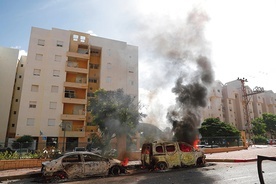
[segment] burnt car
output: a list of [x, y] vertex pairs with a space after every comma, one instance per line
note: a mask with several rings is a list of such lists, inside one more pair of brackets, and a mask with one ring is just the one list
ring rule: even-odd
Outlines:
[[115, 175], [119, 175], [122, 170], [121, 161], [116, 159], [112, 159], [106, 158], [96, 154], [88, 152], [83, 152], [80, 151], [76, 152], [69, 152], [55, 160], [43, 162], [42, 165], [41, 171], [44, 177], [53, 179], [54, 180], [67, 179], [78, 178], [82, 178], [92, 176], [100, 176]]
[[164, 170], [176, 167], [195, 166], [201, 166], [205, 164], [205, 159], [206, 157], [203, 152], [199, 149], [197, 149], [190, 145], [184, 142], [155, 142], [151, 143], [147, 143], [143, 144], [142, 148], [141, 157], [142, 166], [145, 168], [157, 170]]

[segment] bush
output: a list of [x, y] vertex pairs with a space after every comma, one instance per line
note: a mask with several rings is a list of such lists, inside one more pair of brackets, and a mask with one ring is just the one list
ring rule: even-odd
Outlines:
[[267, 142], [267, 138], [263, 136], [259, 135], [257, 135], [253, 137], [253, 142], [256, 144], [266, 144]]

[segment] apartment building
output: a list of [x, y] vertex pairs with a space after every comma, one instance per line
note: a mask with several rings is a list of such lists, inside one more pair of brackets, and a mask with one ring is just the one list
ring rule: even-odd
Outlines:
[[78, 145], [78, 142], [86, 142], [90, 136], [91, 132], [97, 131], [97, 127], [92, 125], [92, 120], [87, 111], [88, 110], [87, 103], [97, 89], [114, 90], [123, 89], [125, 93], [136, 97], [136, 102], [138, 105], [138, 47], [130, 45], [124, 42], [93, 36], [81, 32], [57, 29], [47, 30], [33, 27], [31, 32], [27, 59], [22, 58], [22, 70], [17, 73], [22, 72], [22, 86], [18, 95], [19, 106], [13, 101], [13, 108], [15, 113], [12, 113], [9, 124], [8, 136], [10, 140], [25, 135], [31, 135], [39, 143], [43, 143], [47, 144], [53, 142], [74, 142], [71, 148], [66, 148], [69, 150]]
[[12, 92], [14, 88], [15, 78], [16, 74], [16, 70], [18, 59], [19, 50], [15, 49], [0, 47], [0, 84], [1, 88], [0, 97], [0, 127], [1, 125], [0, 132], [0, 145], [4, 145], [5, 140], [7, 131], [7, 127], [9, 118], [10, 111], [12, 100]]
[[[235, 80], [227, 83], [223, 85], [220, 81], [216, 81], [214, 85], [209, 94], [209, 102], [208, 106], [204, 111], [203, 115], [203, 119], [210, 118], [218, 118], [222, 121], [230, 124], [234, 126], [240, 130], [246, 130], [248, 125], [247, 124], [245, 116], [245, 112], [243, 102], [243, 95], [241, 81]], [[257, 117], [261, 117], [263, 113], [269, 113], [276, 114], [276, 93], [270, 90], [265, 92], [252, 95], [248, 96], [248, 116], [251, 121]], [[252, 90], [249, 86], [245, 86], [247, 94], [252, 94]]]

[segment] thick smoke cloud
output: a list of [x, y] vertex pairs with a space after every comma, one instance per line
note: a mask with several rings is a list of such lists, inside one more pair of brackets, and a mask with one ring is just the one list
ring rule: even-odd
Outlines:
[[[179, 141], [185, 141], [192, 144], [198, 135], [198, 129], [201, 124], [201, 109], [207, 106], [207, 101], [208, 89], [212, 84], [214, 79], [212, 67], [210, 60], [210, 54], [209, 45], [204, 36], [204, 27], [209, 18], [204, 12], [195, 9], [190, 12], [186, 18], [172, 19], [165, 17], [161, 20], [151, 19], [149, 16], [147, 21], [152, 23], [143, 26], [145, 31], [140, 39], [144, 42], [140, 51], [148, 53], [146, 57], [152, 59], [146, 59], [145, 66], [153, 66], [148, 68], [148, 73], [141, 73], [141, 87], [154, 92], [154, 95], [149, 96], [149, 102], [154, 102], [154, 99], [159, 99], [156, 104], [151, 103], [151, 111], [145, 113], [150, 115], [158, 109], [164, 113], [167, 120], [171, 123], [175, 138]], [[167, 104], [161, 104], [162, 100], [168, 98], [164, 95], [165, 90], [176, 99], [174, 103], [172, 99], [169, 107], [167, 106], [166, 110], [162, 111]], [[151, 115], [150, 121], [160, 120], [160, 117]]]

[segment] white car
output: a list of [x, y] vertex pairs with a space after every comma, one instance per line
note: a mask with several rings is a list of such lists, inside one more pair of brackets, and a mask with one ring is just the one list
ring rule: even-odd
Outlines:
[[113, 175], [118, 175], [124, 170], [119, 160], [106, 158], [96, 154], [88, 152], [84, 152], [78, 151], [80, 152], [73, 152], [67, 153], [63, 156], [62, 156], [57, 159], [50, 161], [43, 162], [41, 170], [42, 174], [47, 178], [50, 178], [54, 180], [80, 178], [91, 176], [106, 176], [110, 174]]

